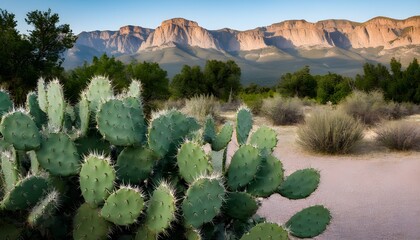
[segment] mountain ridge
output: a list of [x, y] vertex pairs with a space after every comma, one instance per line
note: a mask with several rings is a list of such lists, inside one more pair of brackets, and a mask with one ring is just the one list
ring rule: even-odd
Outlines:
[[[195, 21], [182, 18], [175, 18], [162, 21], [161, 25], [154, 29], [131, 25], [122, 26], [119, 30], [93, 31], [80, 33], [74, 47], [66, 53], [70, 58], [63, 64], [67, 69], [80, 65], [85, 61], [89, 61], [89, 55], [104, 53], [115, 56], [124, 61], [142, 60], [155, 61], [164, 65], [178, 66], [168, 71], [170, 76], [185, 64], [202, 64], [209, 56], [222, 60], [232, 59], [253, 69], [267, 69], [261, 63], [274, 67], [276, 63], [283, 64], [288, 60], [292, 66], [299, 64], [325, 66], [318, 68], [320, 72], [334, 71], [336, 69], [344, 70], [341, 65], [337, 67], [332, 59], [346, 60], [350, 66], [360, 66], [365, 62], [376, 62], [387, 63], [391, 57], [398, 57], [404, 64], [416, 57], [420, 57], [420, 16], [414, 16], [404, 19], [394, 19], [380, 16], [361, 23], [343, 19], [332, 19], [322, 20], [312, 23], [303, 19], [287, 20], [269, 25], [247, 30], [237, 30], [229, 28], [224, 28], [216, 30], [209, 30], [201, 26]], [[357, 72], [355, 68], [347, 73], [352, 76]], [[282, 72], [278, 71], [277, 79]], [[248, 79], [247, 75], [243, 76]]]

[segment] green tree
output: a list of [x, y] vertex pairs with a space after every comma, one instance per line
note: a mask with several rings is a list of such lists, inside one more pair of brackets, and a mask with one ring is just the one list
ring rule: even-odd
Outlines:
[[161, 68], [158, 63], [146, 62], [141, 63], [132, 63], [127, 66], [126, 72], [129, 79], [137, 79], [141, 81], [143, 88], [143, 92], [142, 96], [145, 101], [148, 102], [152, 100], [163, 100], [169, 98], [169, 80], [167, 77], [167, 72]]
[[310, 74], [310, 70], [309, 66], [306, 66], [301, 69], [293, 73], [288, 73], [282, 76], [278, 85], [278, 91], [283, 95], [289, 97], [294, 97], [294, 96], [302, 98], [304, 97], [315, 98], [316, 96], [316, 89], [317, 83], [314, 77]]
[[44, 12], [36, 10], [28, 13], [25, 20], [28, 24], [33, 26], [34, 28], [30, 33], [28, 38], [32, 45], [33, 49], [33, 63], [43, 77], [54, 77], [56, 73], [61, 71], [61, 65], [64, 60], [62, 53], [67, 49], [72, 47], [77, 38], [72, 32], [68, 24], [59, 25], [59, 15], [51, 12], [49, 8], [48, 11]]
[[226, 101], [228, 100], [230, 95], [235, 96], [239, 93], [241, 86], [240, 82], [241, 74], [241, 70], [237, 64], [233, 61], [229, 60], [226, 62], [215, 60], [208, 60], [204, 68], [204, 76], [206, 83], [207, 89], [207, 93], [211, 94], [220, 99]]
[[328, 73], [327, 75], [320, 76], [316, 76], [317, 82], [317, 99], [320, 103], [324, 104], [329, 101], [335, 104], [337, 103], [351, 93], [352, 89], [352, 79], [344, 77], [340, 75], [332, 73]]
[[93, 59], [91, 65], [85, 62], [83, 66], [74, 69], [68, 72], [65, 78], [64, 85], [66, 89], [66, 95], [72, 102], [76, 102], [79, 98], [79, 94], [85, 87], [89, 81], [92, 77], [100, 75], [109, 77], [115, 87], [115, 90], [118, 92], [125, 88], [129, 85], [130, 81], [126, 73], [126, 66], [120, 61], [115, 59], [115, 57], [109, 57], [105, 54], [99, 57], [99, 58], [95, 56]]
[[196, 95], [205, 94], [209, 94], [205, 91], [207, 90], [206, 84], [203, 73], [201, 70], [200, 66], [195, 66], [191, 67], [187, 65], [184, 65], [180, 73], [174, 76], [172, 81], [170, 85], [171, 94], [175, 99], [182, 98], [190, 98]]
[[363, 70], [364, 74], [356, 76], [355, 84], [356, 88], [363, 91], [368, 92], [375, 90], [381, 90], [386, 93], [388, 88], [391, 80], [391, 76], [386, 66], [380, 64], [374, 65], [370, 63], [364, 63]]

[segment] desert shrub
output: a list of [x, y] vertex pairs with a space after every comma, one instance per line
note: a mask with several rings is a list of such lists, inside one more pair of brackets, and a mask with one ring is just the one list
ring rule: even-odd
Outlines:
[[185, 105], [183, 109], [181, 111], [196, 118], [199, 122], [203, 123], [204, 122], [207, 115], [211, 115], [214, 118], [219, 118], [219, 113], [220, 105], [218, 101], [214, 96], [210, 95], [211, 96], [204, 95], [201, 95], [185, 100]]
[[298, 143], [304, 148], [310, 151], [324, 153], [336, 154], [349, 152], [356, 143], [363, 138], [363, 127], [361, 123], [350, 116], [341, 111], [335, 110], [325, 111], [324, 109], [319, 111], [315, 111], [306, 119], [306, 123], [300, 126], [298, 130]]
[[376, 140], [379, 144], [393, 150], [407, 150], [418, 149], [420, 145], [420, 129], [419, 125], [414, 123], [403, 121], [395, 121], [393, 122], [389, 122], [378, 127], [375, 131], [377, 135]]
[[301, 122], [304, 118], [303, 105], [302, 101], [298, 98], [286, 98], [278, 96], [273, 98], [263, 100], [261, 111], [264, 116], [271, 120], [274, 125], [284, 125], [293, 124]]
[[263, 102], [264, 99], [268, 98], [272, 98], [277, 94], [273, 91], [267, 91], [269, 92], [255, 93], [248, 93], [244, 92], [240, 93], [239, 97], [242, 102], [251, 109], [253, 114], [258, 115], [261, 113], [261, 109]]
[[358, 91], [354, 91], [352, 94], [345, 98], [343, 102], [340, 104], [340, 108], [345, 112], [351, 116], [355, 118], [368, 125], [372, 125], [384, 119], [391, 119], [391, 111], [388, 105], [385, 101], [382, 93], [378, 91], [374, 91], [369, 93]]
[[183, 108], [185, 105], [185, 99], [170, 99], [164, 102], [164, 109], [175, 109], [179, 110]]

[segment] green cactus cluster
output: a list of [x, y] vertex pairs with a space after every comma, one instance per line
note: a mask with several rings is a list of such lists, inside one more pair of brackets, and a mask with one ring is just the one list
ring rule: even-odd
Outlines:
[[[314, 169], [300, 170], [285, 178], [282, 162], [272, 154], [278, 140], [275, 131], [265, 126], [253, 130], [252, 114], [248, 108], [242, 107], [237, 111], [236, 126], [229, 121], [219, 128], [211, 117], [207, 118], [202, 129], [197, 120], [173, 109], [157, 112], [149, 119], [145, 118], [141, 96], [141, 82], [133, 80], [129, 88], [116, 95], [109, 79], [105, 77], [94, 77], [80, 96], [79, 102], [73, 106], [64, 99], [63, 89], [58, 80], [47, 82], [40, 78], [36, 91], [28, 94], [25, 108], [15, 108], [8, 93], [0, 89], [0, 239], [151, 239], [185, 239], [189, 240], [226, 239], [289, 239], [290, 235], [301, 238], [313, 237], [322, 233], [330, 223], [331, 217], [329, 210], [319, 205], [304, 209], [282, 225], [267, 222], [256, 214], [261, 203], [261, 199], [277, 193], [290, 199], [306, 198], [317, 189], [320, 181], [320, 173]], [[230, 143], [235, 129], [238, 146]]]

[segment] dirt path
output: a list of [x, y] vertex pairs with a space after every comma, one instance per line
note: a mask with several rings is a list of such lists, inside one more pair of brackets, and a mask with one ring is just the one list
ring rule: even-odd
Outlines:
[[[353, 154], [346, 156], [327, 156], [304, 152], [296, 143], [296, 126], [287, 126], [285, 127], [275, 127], [279, 141], [274, 153], [283, 163], [286, 176], [299, 169], [311, 167], [321, 170], [321, 182], [317, 191], [308, 198], [303, 200], [287, 200], [276, 193], [264, 201], [258, 213], [267, 218], [267, 220], [281, 224], [286, 222], [293, 214], [305, 207], [318, 204], [323, 204], [331, 210], [333, 219], [326, 232], [314, 239], [322, 239], [335, 240], [342, 239], [349, 240], [353, 239], [362, 240], [409, 240], [420, 239], [420, 152], [393, 152], [377, 146], [371, 141], [372, 133], [368, 132], [364, 141]], [[267, 124], [266, 120], [256, 117], [256, 125]]]

